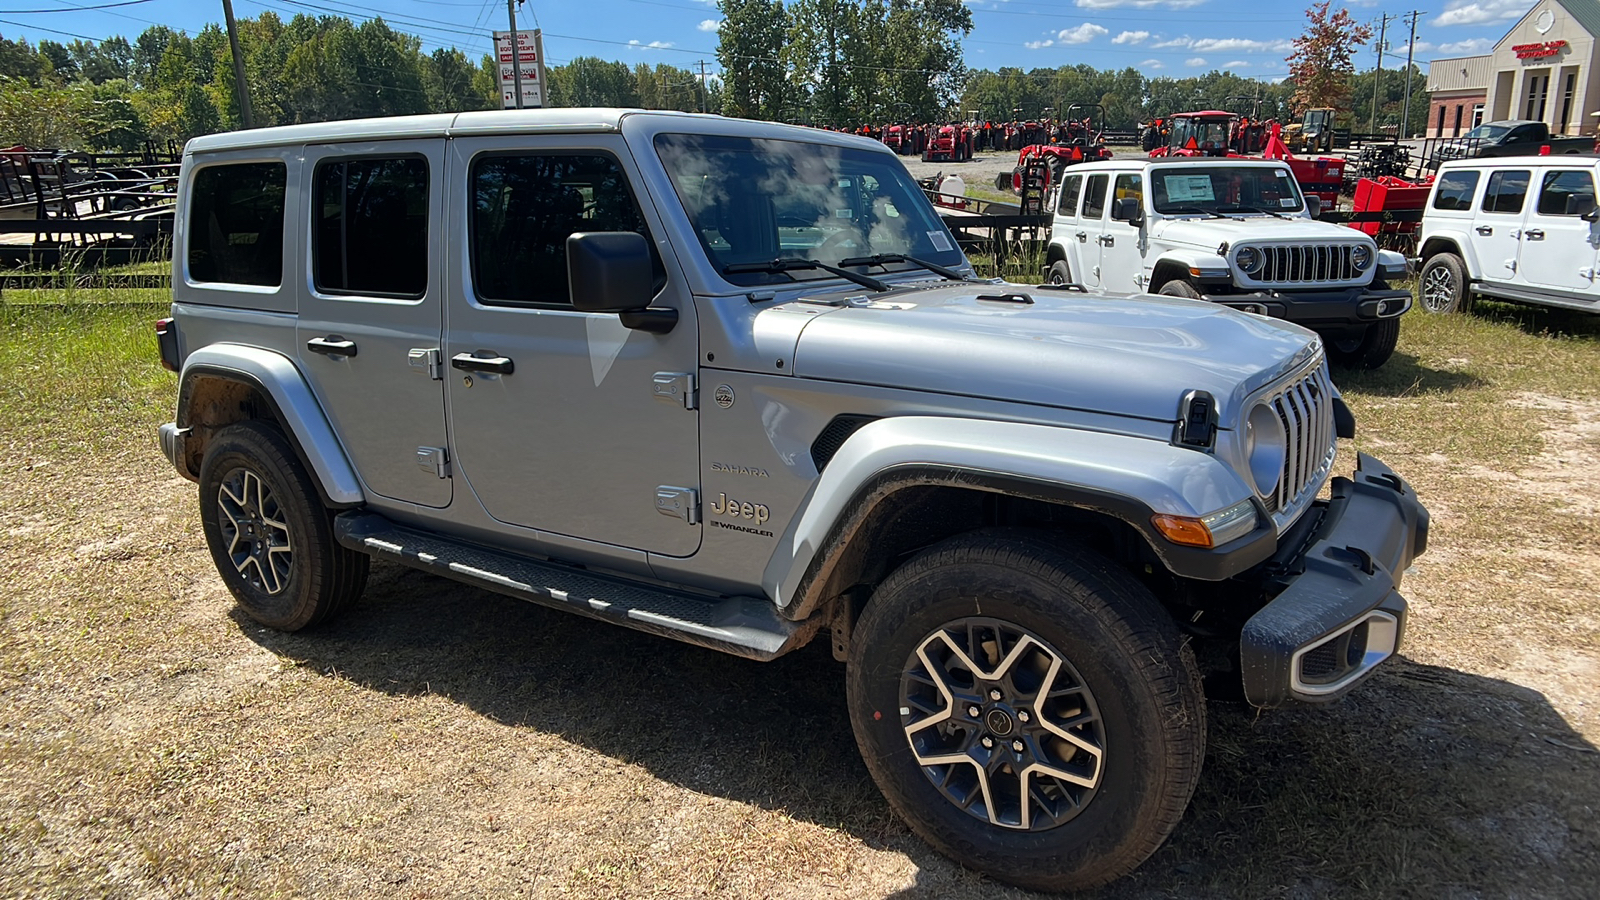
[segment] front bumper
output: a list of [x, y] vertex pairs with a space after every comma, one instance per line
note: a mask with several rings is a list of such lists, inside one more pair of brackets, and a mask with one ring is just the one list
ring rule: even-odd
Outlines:
[[1337, 290], [1289, 291], [1265, 290], [1237, 293], [1202, 294], [1203, 298], [1211, 302], [1281, 319], [1310, 327], [1346, 325], [1367, 325], [1378, 320], [1397, 317], [1409, 310], [1414, 298], [1409, 291], [1357, 287]]
[[1288, 586], [1244, 624], [1239, 644], [1245, 699], [1257, 707], [1275, 707], [1294, 701], [1317, 703], [1330, 701], [1349, 691], [1398, 650], [1406, 625], [1407, 603], [1398, 590], [1403, 571], [1426, 550], [1430, 517], [1408, 484], [1380, 461], [1360, 453], [1354, 479], [1335, 478], [1323, 514], [1303, 544], [1304, 552], [1285, 551], [1264, 565], [1281, 567], [1278, 580]]

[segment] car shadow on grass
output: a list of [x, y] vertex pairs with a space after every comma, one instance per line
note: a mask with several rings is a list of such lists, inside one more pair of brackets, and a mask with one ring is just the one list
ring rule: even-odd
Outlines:
[[1470, 314], [1485, 321], [1513, 325], [1528, 334], [1538, 336], [1556, 336], [1591, 342], [1600, 340], [1600, 315], [1591, 312], [1497, 301], [1478, 297], [1471, 305]]
[[1401, 397], [1427, 393], [1445, 393], [1482, 387], [1487, 383], [1483, 379], [1465, 372], [1432, 368], [1423, 364], [1416, 356], [1403, 352], [1396, 352], [1379, 368], [1372, 370], [1332, 367], [1330, 374], [1334, 383], [1340, 390], [1385, 397]]
[[[1212, 703], [1206, 769], [1188, 813], [1165, 845], [1133, 875], [1094, 894], [1101, 897], [1591, 897], [1600, 895], [1600, 755], [1536, 692], [1519, 685], [1401, 659], [1337, 705], [1257, 713], [1245, 706]], [[915, 882], [900, 898], [1023, 896], [949, 862], [920, 843], [891, 814], [859, 759], [846, 712], [843, 671], [822, 640], [772, 663], [755, 663], [468, 588], [433, 575], [377, 564], [365, 600], [336, 623], [294, 636], [262, 629], [234, 612], [245, 634], [272, 652], [313, 670], [387, 695], [444, 695], [505, 726], [555, 735], [624, 763], [641, 766], [667, 782], [845, 831], [870, 846], [904, 853], [919, 867]]]

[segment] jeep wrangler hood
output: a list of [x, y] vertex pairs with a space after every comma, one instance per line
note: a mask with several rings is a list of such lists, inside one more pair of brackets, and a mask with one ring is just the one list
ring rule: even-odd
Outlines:
[[[1216, 398], [1225, 427], [1244, 397], [1304, 360], [1316, 336], [1296, 326], [1199, 301], [1144, 295], [1124, 299], [1012, 285], [963, 285], [856, 298], [843, 307], [815, 317], [800, 331], [793, 372], [798, 377], [896, 387], [1169, 421], [1177, 418], [1181, 396], [1188, 390], [1206, 390]], [[1035, 302], [978, 299], [1023, 291]]]
[[1169, 243], [1178, 243], [1214, 250], [1223, 240], [1233, 244], [1262, 241], [1301, 243], [1372, 243], [1364, 234], [1351, 228], [1299, 217], [1283, 219], [1259, 215], [1246, 215], [1241, 218], [1222, 219], [1202, 217], [1163, 220], [1153, 225], [1152, 236]]

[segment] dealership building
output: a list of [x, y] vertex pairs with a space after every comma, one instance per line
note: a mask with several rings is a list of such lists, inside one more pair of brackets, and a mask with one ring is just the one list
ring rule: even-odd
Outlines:
[[1600, 46], [1600, 0], [1539, 0], [1486, 55], [1431, 60], [1428, 79], [1431, 105], [1426, 137], [1457, 136], [1480, 122], [1515, 119], [1547, 121], [1553, 133], [1575, 135], [1595, 132], [1597, 123], [1594, 113], [1600, 110], [1600, 68], [1595, 65]]

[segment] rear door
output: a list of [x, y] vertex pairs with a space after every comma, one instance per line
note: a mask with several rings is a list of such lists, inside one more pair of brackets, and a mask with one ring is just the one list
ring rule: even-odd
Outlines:
[[298, 361], [367, 489], [380, 496], [430, 507], [447, 507], [453, 496], [447, 458], [442, 373], [437, 363], [442, 323], [443, 276], [437, 255], [444, 206], [443, 139], [313, 145], [305, 147], [303, 177], [309, 202], [299, 226], [307, 237], [298, 271]]
[[1594, 272], [1600, 238], [1595, 223], [1585, 220], [1581, 213], [1595, 209], [1595, 184], [1593, 168], [1547, 168], [1539, 172], [1537, 198], [1523, 225], [1518, 267], [1521, 276], [1530, 286], [1571, 292], [1590, 292], [1594, 290]]
[[1069, 174], [1063, 180], [1057, 196], [1057, 205], [1053, 226], [1054, 239], [1063, 247], [1072, 278], [1081, 284], [1084, 272], [1083, 259], [1085, 249], [1089, 244], [1089, 236], [1078, 220], [1078, 209], [1081, 199], [1083, 183], [1083, 176], [1079, 174]]
[[1082, 246], [1082, 269], [1078, 279], [1084, 286], [1098, 289], [1103, 288], [1101, 252], [1106, 236], [1106, 222], [1108, 186], [1110, 178], [1109, 173], [1096, 173], [1087, 177], [1085, 181], [1084, 194], [1078, 225], [1085, 237]]
[[1517, 280], [1518, 258], [1521, 245], [1521, 228], [1526, 210], [1531, 174], [1530, 169], [1498, 169], [1487, 172], [1487, 183], [1476, 215], [1467, 235], [1485, 280], [1493, 282], [1509, 282]]

